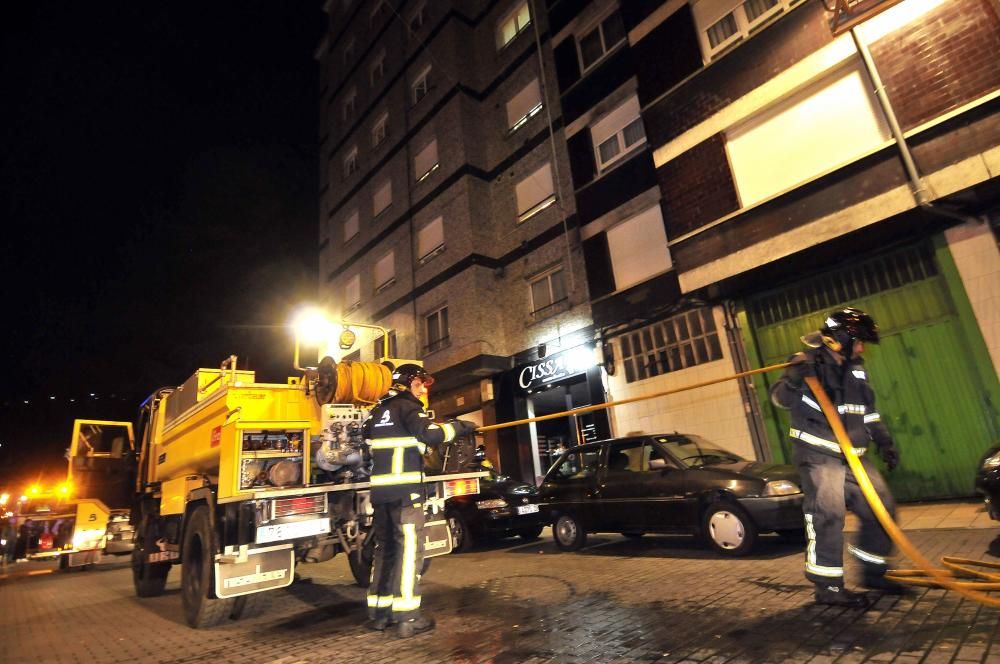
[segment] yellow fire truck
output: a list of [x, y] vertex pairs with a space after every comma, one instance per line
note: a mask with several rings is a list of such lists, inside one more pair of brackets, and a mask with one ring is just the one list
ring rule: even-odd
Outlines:
[[[360, 585], [367, 585], [371, 562], [371, 508], [368, 489], [369, 452], [360, 430], [371, 405], [390, 388], [391, 365], [413, 361], [383, 358], [383, 362], [335, 362], [327, 356], [314, 367], [299, 367], [299, 344], [296, 338], [294, 366], [303, 373], [282, 383], [255, 383], [255, 372], [239, 369], [234, 355], [216, 368], [198, 369], [183, 385], [156, 390], [141, 406], [137, 430], [139, 444], [138, 475], [131, 520], [136, 532], [132, 566], [135, 593], [142, 598], [163, 594], [170, 567], [180, 565], [182, 598], [186, 621], [194, 628], [204, 627], [245, 615], [261, 593], [292, 584], [297, 563], [327, 561], [339, 553], [347, 554], [353, 575]], [[451, 537], [442, 507], [450, 495], [478, 492], [479, 472], [428, 476], [428, 514], [424, 546], [427, 558], [451, 552]]]

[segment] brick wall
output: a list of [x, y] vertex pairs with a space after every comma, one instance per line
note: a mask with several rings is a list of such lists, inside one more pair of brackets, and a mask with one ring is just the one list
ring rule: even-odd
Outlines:
[[901, 125], [906, 130], [1000, 87], [1000, 22], [995, 3], [990, 0], [952, 0], [942, 4], [918, 20], [872, 44], [871, 51]]
[[724, 136], [720, 133], [703, 142], [657, 169], [657, 177], [663, 196], [663, 205], [668, 237], [675, 238], [733, 211], [740, 207], [725, 151]]

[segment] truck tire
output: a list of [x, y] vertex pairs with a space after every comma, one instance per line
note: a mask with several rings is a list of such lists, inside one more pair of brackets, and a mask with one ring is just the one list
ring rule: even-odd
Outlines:
[[362, 544], [357, 550], [348, 552], [348, 560], [351, 571], [357, 585], [362, 588], [366, 588], [370, 585], [371, 575], [374, 558], [375, 545], [374, 530], [368, 530]]
[[263, 591], [240, 596], [233, 599], [233, 607], [230, 616], [231, 620], [248, 619], [256, 617], [264, 614], [267, 610], [271, 598], [267, 591]]
[[155, 597], [163, 594], [169, 571], [171, 567], [171, 563], [149, 563], [145, 561], [146, 555], [154, 545], [155, 537], [152, 520], [148, 517], [144, 517], [141, 522], [134, 548], [131, 555], [131, 563], [133, 580], [135, 592], [138, 597]]
[[214, 626], [229, 618], [234, 610], [234, 600], [217, 598], [214, 591], [214, 557], [217, 550], [216, 535], [211, 525], [208, 505], [200, 505], [193, 510], [185, 530], [182, 551], [182, 575], [181, 592], [185, 618], [189, 626], [196, 629]]

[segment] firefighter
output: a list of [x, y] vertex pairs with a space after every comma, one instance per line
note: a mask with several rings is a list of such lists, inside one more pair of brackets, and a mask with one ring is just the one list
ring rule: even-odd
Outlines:
[[438, 424], [430, 420], [420, 399], [426, 396], [433, 379], [422, 367], [408, 362], [396, 368], [392, 375], [392, 387], [373, 409], [365, 425], [365, 435], [370, 441], [373, 463], [371, 478], [371, 500], [374, 507], [374, 529], [372, 535], [376, 537], [375, 557], [367, 598], [369, 628], [383, 631], [393, 622], [398, 623], [398, 635], [404, 638], [434, 629], [434, 620], [420, 613], [419, 581], [423, 563], [422, 551], [424, 516], [423, 454], [428, 446], [434, 448], [476, 428], [476, 423], [460, 420]]
[[862, 523], [857, 545], [848, 545], [848, 551], [859, 559], [863, 567], [863, 586], [890, 594], [904, 594], [904, 587], [885, 578], [892, 542], [875, 517], [845, 459], [833, 432], [815, 397], [804, 382], [806, 376], [816, 376], [836, 408], [852, 445], [852, 453], [859, 457], [887, 511], [894, 516], [895, 501], [884, 479], [869, 458], [863, 456], [872, 440], [890, 472], [898, 464], [899, 454], [875, 406], [875, 394], [869, 383], [861, 356], [865, 343], [879, 343], [878, 326], [869, 315], [857, 308], [846, 308], [830, 314], [819, 331], [801, 337], [806, 349], [790, 358], [791, 364], [771, 389], [771, 399], [775, 405], [791, 411], [790, 436], [805, 498], [803, 506], [807, 542], [805, 576], [815, 584], [816, 603], [862, 608], [869, 604], [866, 595], [845, 589], [843, 566], [843, 531], [846, 509], [853, 511]]

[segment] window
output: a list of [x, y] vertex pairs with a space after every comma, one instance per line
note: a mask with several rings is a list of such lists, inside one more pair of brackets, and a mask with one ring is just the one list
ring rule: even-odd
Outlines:
[[389, 11], [388, 5], [386, 4], [385, 0], [377, 0], [370, 14], [370, 27], [376, 27], [384, 17], [388, 15]]
[[345, 178], [350, 176], [358, 170], [358, 162], [357, 164], [358, 151], [356, 147], [348, 152], [344, 159], [344, 176]]
[[590, 31], [585, 34], [579, 41], [579, 48], [583, 72], [589, 69], [605, 56], [613, 47], [625, 40], [626, 32], [620, 16], [617, 12], [613, 12]]
[[416, 33], [423, 27], [425, 20], [426, 3], [422, 2], [418, 6], [410, 15], [408, 23], [409, 29], [411, 33]]
[[358, 211], [354, 211], [344, 222], [343, 227], [343, 240], [345, 244], [358, 235], [359, 231], [359, 215]]
[[546, 208], [555, 202], [555, 196], [551, 168], [551, 164], [547, 163], [518, 183], [515, 188], [518, 210], [518, 221], [522, 222]]
[[370, 82], [373, 88], [383, 79], [384, 73], [385, 51], [383, 51], [377, 56], [370, 69]]
[[800, 0], [702, 0], [692, 7], [699, 34], [699, 38], [706, 61], [710, 60], [733, 44], [743, 39], [769, 19], [785, 10]]
[[627, 382], [632, 382], [722, 359], [723, 355], [715, 321], [709, 306], [676, 315], [621, 336], [619, 341]]
[[371, 131], [372, 146], [376, 147], [385, 141], [387, 134], [388, 113], [384, 113], [375, 123]]
[[345, 287], [345, 311], [349, 311], [359, 306], [361, 302], [360, 289], [360, 275], [358, 274], [349, 279]]
[[646, 280], [669, 269], [671, 264], [661, 209], [659, 205], [655, 206], [611, 228], [607, 233], [607, 237], [616, 289], [622, 290]]
[[497, 44], [498, 48], [502, 48], [508, 44], [526, 28], [530, 23], [531, 19], [529, 6], [526, 0], [521, 3], [499, 23], [497, 33]]
[[565, 453], [559, 465], [547, 474], [546, 481], [562, 483], [574, 480], [583, 480], [596, 475], [599, 465], [601, 447], [595, 447], [584, 450], [575, 450]]
[[430, 175], [439, 165], [437, 144], [436, 139], [432, 139], [427, 145], [416, 154], [414, 161], [414, 171], [417, 182], [422, 181]]
[[449, 341], [448, 309], [446, 305], [425, 317], [427, 339], [426, 352], [432, 352], [448, 346]]
[[377, 361], [387, 357], [394, 358], [398, 356], [396, 338], [396, 334], [394, 330], [388, 331], [388, 349], [386, 352], [385, 343], [385, 336], [378, 336], [373, 342], [373, 358]]
[[443, 217], [439, 216], [420, 229], [417, 234], [417, 254], [421, 265], [444, 250], [443, 226]]
[[395, 278], [394, 267], [394, 251], [391, 250], [376, 261], [374, 268], [375, 286], [375, 291], [377, 292], [392, 284]]
[[392, 202], [392, 185], [391, 180], [386, 180], [375, 192], [373, 199], [373, 215], [377, 216], [390, 206]]
[[591, 134], [598, 165], [602, 172], [634, 149], [646, 143], [646, 138], [639, 110], [638, 98], [634, 96], [592, 126]]
[[859, 65], [841, 68], [817, 83], [798, 92], [726, 132], [726, 148], [741, 204], [747, 206], [766, 199], [832, 169], [840, 167], [877, 148], [890, 139], [891, 135], [866, 76]]
[[411, 85], [413, 103], [415, 104], [427, 95], [429, 89], [428, 84], [428, 78], [431, 67], [429, 64], [428, 66], [424, 68]]
[[531, 315], [538, 315], [553, 305], [561, 302], [567, 298], [564, 280], [564, 270], [560, 267], [538, 277], [530, 282]]
[[347, 95], [344, 100], [342, 110], [342, 119], [346, 122], [354, 116], [356, 108], [356, 89], [352, 89]]
[[354, 39], [350, 39], [344, 47], [343, 52], [343, 62], [345, 66], [351, 64], [354, 58], [355, 44]]
[[543, 105], [539, 83], [537, 77], [516, 94], [506, 105], [508, 127], [510, 132], [515, 131], [522, 126], [542, 109]]

